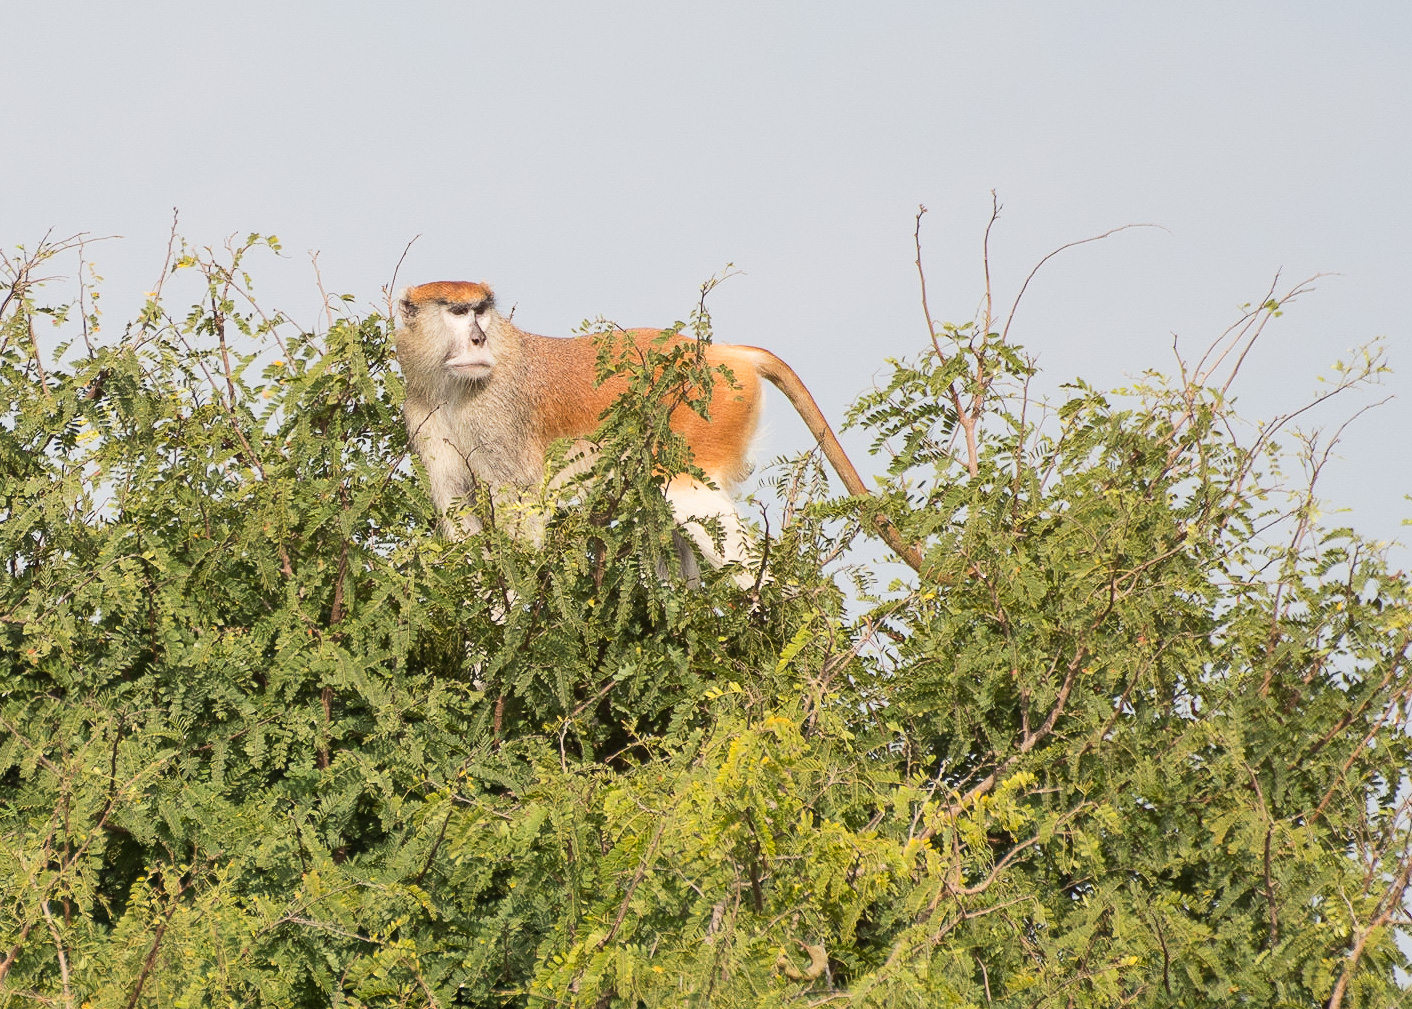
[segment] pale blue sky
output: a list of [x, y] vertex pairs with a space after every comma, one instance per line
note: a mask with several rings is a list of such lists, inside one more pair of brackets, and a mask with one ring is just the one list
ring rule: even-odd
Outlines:
[[[33, 243], [47, 230], [126, 236], [89, 250], [105, 277], [108, 322], [126, 319], [159, 271], [172, 207], [181, 208], [183, 234], [202, 245], [254, 230], [279, 234], [290, 256], [257, 272], [272, 301], [312, 324], [319, 304], [304, 250], [318, 249], [326, 285], [372, 303], [414, 234], [402, 280], [488, 279], [525, 328], [557, 335], [598, 314], [631, 325], [665, 324], [688, 313], [700, 281], [731, 261], [745, 271], [713, 296], [718, 340], [769, 346], [794, 364], [835, 420], [891, 356], [919, 350], [925, 337], [912, 262], [912, 216], [919, 202], [931, 208], [924, 233], [934, 316], [968, 320], [981, 296], [980, 243], [994, 187], [1006, 208], [992, 238], [992, 277], [1004, 305], [1032, 265], [1053, 247], [1133, 221], [1162, 224], [1068, 252], [1034, 281], [1011, 335], [1038, 357], [1050, 389], [1075, 373], [1108, 387], [1149, 366], [1170, 367], [1173, 332], [1193, 351], [1214, 337], [1281, 272], [1286, 282], [1333, 272], [1271, 328], [1236, 391], [1252, 417], [1298, 406], [1348, 347], [1385, 335], [1396, 372], [1379, 392], [1399, 397], [1352, 427], [1322, 493], [1369, 535], [1409, 538], [1397, 523], [1412, 512], [1412, 345], [1404, 296], [1412, 281], [1412, 4], [1287, 2], [711, 3], [76, 3], [8, 4], [0, 69], [0, 244]], [[762, 459], [809, 444], [779, 397], [772, 399]], [[1372, 396], [1335, 406], [1309, 421], [1335, 423]]]

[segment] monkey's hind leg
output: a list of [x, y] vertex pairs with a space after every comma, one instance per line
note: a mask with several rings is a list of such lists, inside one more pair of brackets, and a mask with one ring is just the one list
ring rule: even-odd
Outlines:
[[[678, 477], [667, 486], [666, 495], [675, 517], [709, 563], [717, 567], [730, 563], [740, 565], [733, 576], [740, 588], [747, 590], [753, 587], [756, 578], [746, 565], [748, 557], [746, 529], [729, 494], [723, 489], [714, 489], [685, 477]], [[723, 535], [719, 550], [704, 525], [699, 520], [717, 520]], [[683, 557], [690, 552], [688, 545], [678, 536], [676, 542], [678, 551]]]

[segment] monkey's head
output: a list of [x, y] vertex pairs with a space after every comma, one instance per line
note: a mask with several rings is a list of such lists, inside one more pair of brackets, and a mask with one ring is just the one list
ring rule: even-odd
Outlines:
[[489, 377], [497, 363], [488, 333], [497, 314], [493, 312], [494, 296], [488, 286], [479, 283], [442, 281], [404, 289], [398, 296], [400, 323], [397, 335], [398, 355], [406, 374], [433, 381], [455, 379], [477, 382]]

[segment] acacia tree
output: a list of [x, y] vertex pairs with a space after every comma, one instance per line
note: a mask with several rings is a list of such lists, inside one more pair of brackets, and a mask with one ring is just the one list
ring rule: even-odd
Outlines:
[[[687, 346], [624, 360], [606, 326], [600, 368], [629, 374], [631, 389], [604, 418], [595, 472], [551, 508], [542, 546], [507, 537], [483, 500], [484, 534], [462, 544], [440, 540], [399, 420], [400, 388], [386, 319], [336, 297], [313, 333], [255, 307], [247, 261], [278, 243], [258, 236], [220, 251], [175, 247], [166, 267], [193, 307], [173, 316], [161, 284], [119, 339], [99, 340], [91, 289], [59, 305], [39, 275], [81, 244], [47, 243], [2, 261], [8, 293], [0, 307], [0, 539], [6, 563], [0, 586], [0, 1001], [65, 1006], [1187, 1005], [1385, 1006], [1396, 1003], [1409, 874], [1408, 585], [1375, 544], [1318, 523], [1313, 483], [1328, 446], [1275, 418], [1243, 441], [1228, 395], [1244, 352], [1300, 288], [1263, 299], [1203, 358], [1115, 395], [1076, 382], [1051, 410], [1029, 401], [1030, 364], [989, 312], [969, 326], [929, 325], [922, 351], [853, 410], [891, 460], [875, 501], [834, 500], [810, 457], [784, 462], [752, 592], [721, 571], [688, 586], [676, 573], [663, 473], [692, 465], [665, 418], [719, 380]], [[926, 554], [922, 575], [884, 589], [850, 546], [879, 511]], [[1338, 374], [1337, 390], [1367, 382], [1383, 365], [1377, 352]], [[50, 319], [76, 336], [46, 358], [36, 329]], [[704, 300], [686, 326], [709, 337]]]

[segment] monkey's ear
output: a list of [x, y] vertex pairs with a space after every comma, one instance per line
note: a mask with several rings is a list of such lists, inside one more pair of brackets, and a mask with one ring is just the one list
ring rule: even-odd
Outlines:
[[401, 317], [404, 324], [410, 324], [417, 314], [419, 310], [419, 306], [410, 299], [405, 297], [398, 302]]

